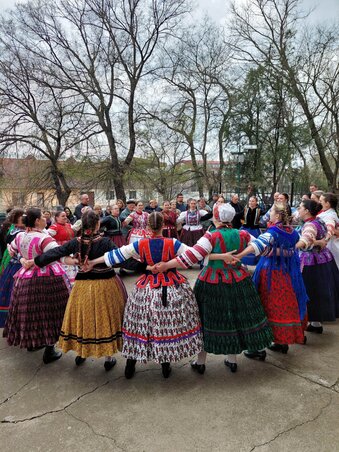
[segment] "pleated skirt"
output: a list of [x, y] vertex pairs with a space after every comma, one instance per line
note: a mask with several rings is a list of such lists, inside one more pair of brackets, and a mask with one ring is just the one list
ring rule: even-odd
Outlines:
[[86, 280], [76, 280], [70, 295], [61, 329], [59, 341], [59, 347], [65, 352], [72, 350], [79, 356], [86, 358], [92, 356], [98, 358], [105, 356], [110, 356], [122, 350], [122, 324], [124, 309], [127, 297], [126, 289], [118, 275], [108, 279]]
[[18, 345], [22, 348], [34, 348], [46, 345], [53, 345], [58, 339], [69, 294], [69, 290], [65, 276], [39, 276], [35, 275], [31, 278], [16, 278], [12, 292], [9, 310], [3, 334], [7, 339], [9, 345]]
[[247, 277], [241, 281], [230, 284], [226, 284], [221, 281], [217, 284], [212, 284], [198, 279], [195, 285], [194, 290], [197, 300], [203, 329], [204, 351], [215, 354], [238, 354], [245, 350], [253, 351], [262, 349], [270, 345], [273, 340], [273, 335], [259, 297], [251, 278]]
[[125, 311], [123, 327], [123, 357], [143, 362], [152, 361], [159, 363], [168, 362], [176, 362], [199, 353], [203, 348], [200, 319], [196, 299], [188, 283], [184, 282], [176, 287], [175, 285], [167, 287], [167, 301], [164, 307], [161, 287], [155, 289], [148, 286], [142, 289], [136, 287], [128, 298]]

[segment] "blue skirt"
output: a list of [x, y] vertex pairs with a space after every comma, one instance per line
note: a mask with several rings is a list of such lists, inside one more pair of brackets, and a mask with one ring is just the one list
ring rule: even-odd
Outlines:
[[14, 262], [10, 262], [4, 271], [0, 278], [0, 328], [3, 328], [5, 324], [9, 307], [13, 287], [15, 281], [13, 277], [16, 272], [21, 268], [21, 264]]
[[[241, 259], [242, 263], [245, 265], [256, 266], [260, 258], [260, 256], [256, 257], [255, 255], [251, 253]], [[250, 228], [247, 228], [243, 226], [239, 229], [246, 231], [256, 238], [259, 237], [260, 233], [261, 233], [259, 228], [254, 229]]]

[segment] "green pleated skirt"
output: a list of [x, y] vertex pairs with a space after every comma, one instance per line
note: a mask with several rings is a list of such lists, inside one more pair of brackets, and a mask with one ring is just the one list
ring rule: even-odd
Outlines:
[[241, 281], [230, 284], [226, 284], [221, 281], [217, 284], [213, 284], [199, 280], [195, 284], [194, 291], [198, 304], [203, 328], [204, 350], [209, 353], [218, 354], [238, 354], [245, 350], [253, 351], [262, 349], [270, 345], [273, 340], [273, 335], [264, 312], [259, 296], [253, 283], [249, 276]]

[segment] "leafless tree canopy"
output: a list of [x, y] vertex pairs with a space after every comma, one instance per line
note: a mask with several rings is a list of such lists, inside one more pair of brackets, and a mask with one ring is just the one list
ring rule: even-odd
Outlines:
[[[254, 189], [270, 186], [273, 191], [287, 173], [295, 176], [294, 163], [302, 164], [302, 175], [307, 179], [314, 165], [320, 165], [329, 188], [337, 190], [339, 163], [339, 41], [338, 24], [329, 26], [306, 24], [307, 14], [301, 11], [301, 0], [249, 0], [245, 3], [233, 1], [226, 25], [218, 26], [206, 17], [199, 24], [192, 23], [188, 0], [35, 0], [15, 6], [3, 19], [0, 26], [0, 152], [5, 153], [14, 148], [21, 152], [35, 152], [49, 162], [46, 181], [54, 186], [60, 203], [64, 205], [72, 189], [60, 162], [71, 155], [79, 161], [89, 158], [101, 162], [102, 176], [120, 198], [125, 198], [126, 179], [131, 177], [167, 197], [191, 179], [202, 197], [205, 189], [211, 193], [226, 183], [232, 186], [251, 183]], [[258, 148], [247, 155], [239, 176], [231, 162], [231, 152], [246, 144], [255, 144]], [[217, 167], [207, 164], [212, 160], [219, 161]]]

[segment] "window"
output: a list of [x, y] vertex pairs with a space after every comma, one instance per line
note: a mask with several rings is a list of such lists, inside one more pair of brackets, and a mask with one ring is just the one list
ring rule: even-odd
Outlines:
[[129, 199], [136, 199], [137, 195], [136, 197], [136, 191], [130, 190], [129, 193]]
[[25, 194], [21, 192], [12, 192], [12, 202], [13, 206], [18, 207], [23, 207], [25, 204]]
[[44, 193], [42, 192], [38, 192], [37, 195], [37, 204], [39, 207], [43, 207], [44, 205]]
[[114, 190], [109, 190], [108, 192], [107, 190], [106, 196], [106, 200], [113, 200], [115, 198], [115, 194]]

